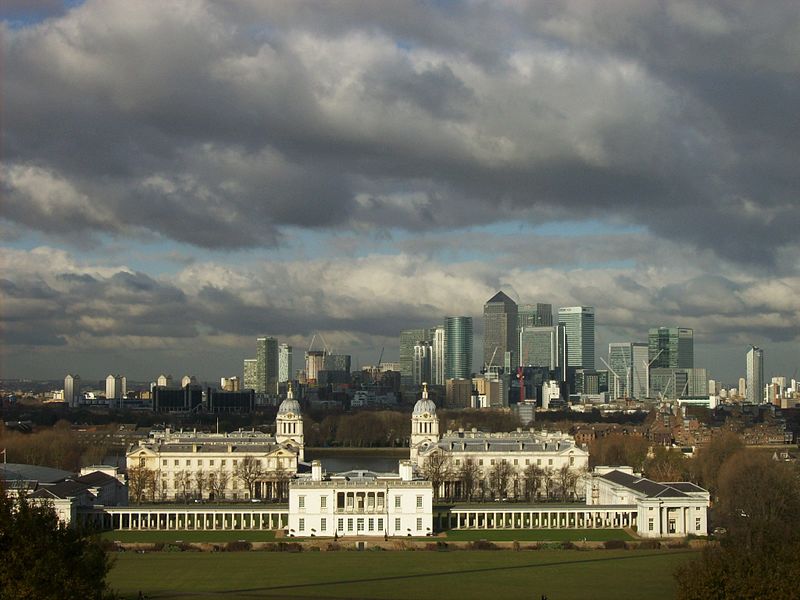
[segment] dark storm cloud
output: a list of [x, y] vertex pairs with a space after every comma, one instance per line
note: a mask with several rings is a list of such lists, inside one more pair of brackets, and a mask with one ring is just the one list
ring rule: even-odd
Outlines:
[[576, 2], [564, 3], [431, 5], [361, 2], [308, 5], [296, 2], [209, 4], [90, 2], [40, 24], [4, 32], [5, 150], [9, 169], [3, 217], [32, 229], [80, 238], [99, 232], [134, 238], [155, 234], [203, 248], [281, 245], [286, 227], [447, 229], [512, 217], [533, 220], [612, 216], [648, 227], [655, 235], [705, 248], [738, 263], [772, 264], [777, 253], [796, 247], [800, 86], [798, 82], [797, 13], [791, 1], [749, 6], [734, 2]]

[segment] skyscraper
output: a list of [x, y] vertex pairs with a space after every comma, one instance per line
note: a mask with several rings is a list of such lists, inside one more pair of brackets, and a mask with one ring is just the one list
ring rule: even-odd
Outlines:
[[649, 361], [651, 361], [651, 368], [675, 368], [688, 369], [694, 367], [693, 343], [693, 330], [689, 328], [674, 328], [660, 327], [649, 329]]
[[245, 391], [250, 389], [255, 390], [256, 386], [257, 359], [251, 358], [253, 359], [244, 359], [243, 366], [243, 371], [242, 386]]
[[582, 306], [575, 306], [571, 307], [561, 307], [558, 311], [558, 321], [566, 327], [566, 333], [568, 356], [568, 363], [570, 368], [595, 369], [595, 314], [594, 307]]
[[419, 341], [414, 348], [414, 358], [412, 367], [413, 381], [414, 385], [420, 385], [431, 382], [432, 374], [432, 367], [433, 349], [432, 342], [426, 341]]
[[746, 387], [747, 401], [751, 403], [758, 404], [762, 403], [764, 399], [764, 369], [763, 365], [764, 359], [764, 353], [762, 349], [756, 346], [751, 346], [746, 357], [746, 377], [747, 375]]
[[537, 303], [535, 304], [520, 304], [518, 308], [518, 329], [525, 327], [532, 327], [553, 326], [552, 304]]
[[445, 318], [444, 326], [445, 332], [445, 379], [466, 379], [471, 377], [473, 356], [473, 322], [471, 317], [463, 316], [450, 316]]
[[81, 386], [81, 379], [79, 375], [66, 374], [64, 385], [64, 399], [69, 407], [74, 407], [78, 405], [78, 398]]
[[276, 339], [272, 337], [258, 337], [256, 345], [256, 358], [257, 362], [256, 371], [256, 384], [255, 389], [256, 393], [277, 393], [278, 371], [278, 343]]
[[434, 330], [430, 328], [416, 328], [401, 331], [400, 336], [400, 350], [399, 354], [401, 381], [401, 385], [413, 385], [413, 372], [414, 348], [418, 342], [432, 340]]
[[568, 362], [566, 327], [560, 324], [555, 326], [523, 327], [520, 333], [519, 349], [520, 357], [520, 366], [526, 366], [546, 368], [552, 371], [558, 371], [558, 381], [566, 381]]
[[293, 359], [292, 346], [283, 343], [279, 345], [278, 364], [278, 383], [284, 383], [293, 379]]
[[515, 363], [519, 356], [517, 323], [518, 313], [517, 304], [503, 292], [499, 290], [484, 306], [484, 365], [504, 365], [506, 352], [511, 353], [511, 365]]
[[432, 349], [432, 373], [431, 375], [432, 383], [436, 385], [445, 385], [445, 371], [446, 349], [446, 336], [444, 326], [437, 326], [434, 331]]
[[647, 343], [639, 342], [632, 342], [631, 347], [632, 361], [630, 389], [630, 397], [637, 399], [644, 399], [648, 397], [649, 390], [648, 389], [649, 384], [648, 373], [649, 352]]

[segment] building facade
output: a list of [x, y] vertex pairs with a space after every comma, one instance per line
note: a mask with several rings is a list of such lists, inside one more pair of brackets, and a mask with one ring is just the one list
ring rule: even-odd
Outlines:
[[594, 307], [583, 306], [559, 307], [558, 314], [559, 324], [564, 325], [566, 331], [568, 362], [570, 368], [595, 369], [595, 312]]
[[758, 405], [764, 401], [764, 391], [765, 387], [764, 374], [764, 353], [762, 349], [756, 346], [751, 346], [746, 355], [746, 393], [747, 401]]
[[447, 316], [444, 323], [445, 337], [445, 357], [444, 374], [445, 380], [454, 379], [471, 379], [473, 360], [473, 324], [472, 317], [464, 316]]
[[278, 341], [272, 337], [258, 337], [256, 344], [256, 367], [255, 392], [263, 394], [273, 394], [277, 393], [278, 374]]
[[334, 474], [323, 474], [320, 461], [312, 461], [311, 474], [301, 475], [289, 485], [289, 515], [288, 532], [290, 536], [307, 537], [371, 537], [424, 536], [433, 534], [433, 496], [431, 483], [415, 475], [410, 461], [401, 461], [399, 473], [378, 473], [366, 470], [357, 470]]
[[650, 329], [648, 334], [649, 358], [651, 368], [671, 368], [690, 369], [694, 367], [693, 329], [687, 328], [676, 328], [661, 327]]
[[293, 370], [293, 355], [292, 346], [284, 343], [279, 345], [278, 364], [278, 383], [284, 383], [293, 379], [294, 375]]
[[503, 366], [507, 352], [511, 357], [511, 364], [516, 364], [519, 355], [518, 346], [518, 334], [517, 330], [518, 308], [517, 304], [503, 292], [499, 291], [485, 303], [483, 312], [484, 322], [484, 354], [483, 361], [485, 365], [498, 365]]
[[568, 355], [566, 329], [564, 325], [559, 324], [554, 326], [524, 327], [520, 330], [519, 352], [520, 358], [520, 366], [526, 366], [545, 368], [556, 374], [559, 381], [567, 381]]

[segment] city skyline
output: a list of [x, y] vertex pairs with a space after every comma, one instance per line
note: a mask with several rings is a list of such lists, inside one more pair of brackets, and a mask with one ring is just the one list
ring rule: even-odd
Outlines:
[[295, 369], [316, 331], [357, 365], [397, 359], [398, 332], [441, 324], [447, 314], [473, 317], [474, 363], [483, 359], [482, 306], [500, 289], [519, 305], [594, 306], [597, 313], [594, 354], [605, 357], [609, 343], [647, 342], [650, 327], [681, 327], [694, 331], [694, 364], [732, 386], [745, 372], [745, 353], [752, 344], [764, 349], [764, 376], [793, 375], [800, 361], [800, 287], [797, 140], [793, 127], [798, 102], [794, 4], [780, 1], [765, 7], [705, 2], [459, 4], [388, 4], [380, 10], [349, 2], [303, 8], [301, 2], [240, 3], [12, 2], [0, 10], [3, 57], [3, 208], [0, 212], [0, 377], [56, 379], [78, 372], [85, 382], [121, 372], [131, 379], [150, 380], [162, 372], [193, 373], [203, 380], [242, 373], [243, 359], [254, 357], [253, 338], [265, 333], [293, 347]]

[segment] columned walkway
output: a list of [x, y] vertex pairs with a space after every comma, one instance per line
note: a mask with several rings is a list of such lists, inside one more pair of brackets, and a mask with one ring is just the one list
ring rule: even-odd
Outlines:
[[587, 529], [637, 527], [637, 509], [635, 505], [626, 506], [546, 505], [517, 505], [509, 504], [501, 507], [493, 505], [471, 505], [466, 504], [449, 507], [435, 507], [434, 512], [434, 530], [439, 531], [450, 529]]
[[85, 511], [79, 511], [78, 518], [82, 524], [90, 524], [105, 530], [268, 530], [288, 528], [288, 507], [284, 506], [259, 507], [255, 506], [187, 506], [161, 505], [141, 506], [131, 507], [99, 507]]

